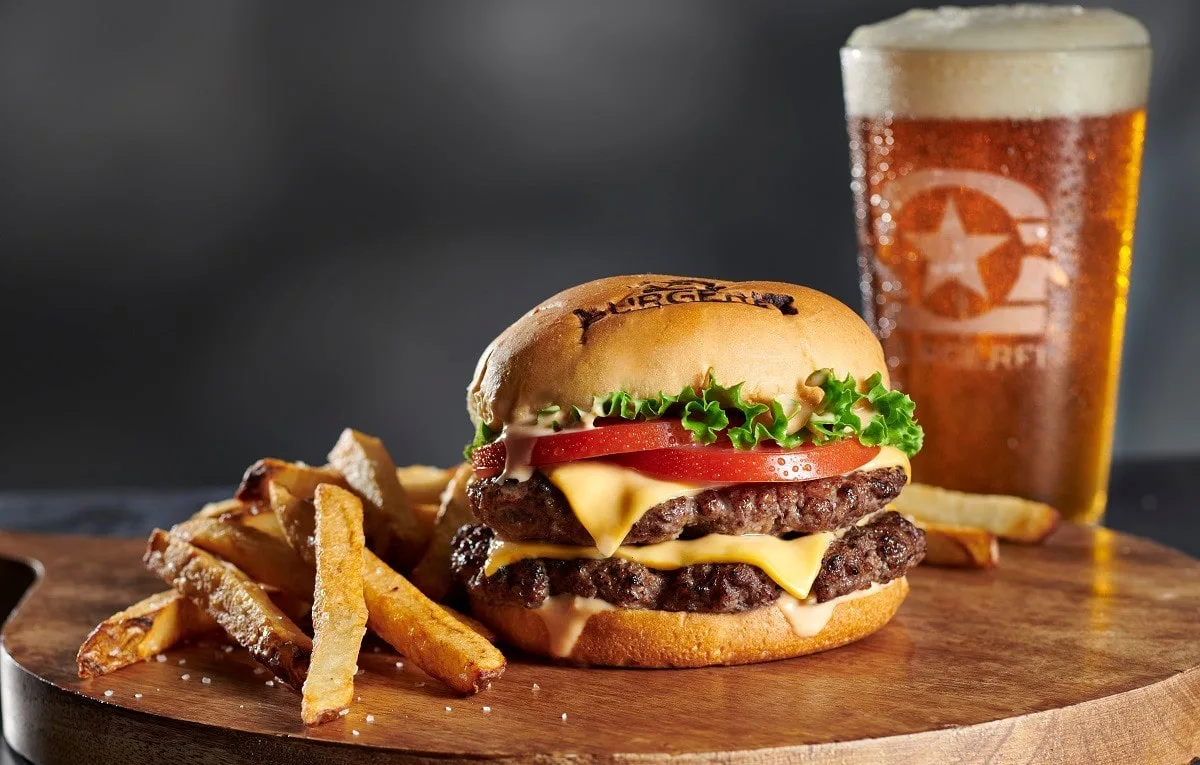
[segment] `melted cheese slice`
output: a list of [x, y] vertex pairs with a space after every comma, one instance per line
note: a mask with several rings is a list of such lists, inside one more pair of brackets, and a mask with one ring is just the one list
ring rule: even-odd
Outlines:
[[[699, 484], [658, 480], [626, 468], [601, 462], [579, 461], [544, 470], [548, 478], [564, 495], [581, 525], [587, 530], [603, 557], [612, 556], [635, 525], [649, 509], [673, 498], [695, 496], [708, 488]], [[910, 473], [909, 459], [896, 447], [883, 446], [875, 457], [855, 472], [898, 466]]]
[[861, 472], [890, 467], [902, 467], [911, 481], [911, 469], [909, 459], [904, 452], [893, 446], [882, 446], [876, 456], [853, 472]]
[[703, 563], [746, 563], [760, 568], [788, 593], [799, 599], [807, 598], [812, 584], [819, 572], [825, 552], [836, 536], [830, 532], [822, 532], [788, 540], [766, 535], [748, 535], [740, 536], [713, 534], [690, 540], [677, 540], [642, 546], [622, 545], [610, 556], [605, 556], [596, 548], [529, 542], [493, 541], [483, 574], [490, 576], [502, 567], [521, 560], [534, 558], [579, 559], [599, 559], [614, 557], [643, 564], [650, 568], [668, 570]]
[[548, 478], [565, 496], [577, 518], [593, 539], [596, 547], [605, 558], [613, 555], [634, 526], [650, 508], [676, 497], [694, 496], [705, 489], [702, 485], [657, 480], [623, 467], [597, 462], [582, 461], [566, 464], [544, 471]]

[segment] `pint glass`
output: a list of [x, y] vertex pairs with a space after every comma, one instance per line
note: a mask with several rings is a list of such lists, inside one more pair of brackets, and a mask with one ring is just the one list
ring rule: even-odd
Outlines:
[[1150, 68], [1149, 36], [1137, 21], [1112, 11], [1022, 6], [965, 10], [916, 11], [854, 32], [842, 53], [864, 312], [883, 343], [893, 381], [919, 402], [918, 416], [926, 431], [926, 448], [913, 460], [914, 480], [972, 492], [1013, 494], [1050, 503], [1071, 520], [1099, 522], [1106, 500]]

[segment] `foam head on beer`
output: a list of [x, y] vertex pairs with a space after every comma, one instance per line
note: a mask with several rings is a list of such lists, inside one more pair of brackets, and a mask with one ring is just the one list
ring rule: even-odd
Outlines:
[[932, 118], [1021, 118], [1102, 115], [1144, 106], [1150, 66], [1149, 34], [1138, 20], [1109, 9], [1086, 9], [1075, 6], [1018, 5], [971, 8], [944, 7], [934, 10], [916, 9], [884, 21], [855, 29], [842, 51], [847, 113], [858, 116], [899, 115]]

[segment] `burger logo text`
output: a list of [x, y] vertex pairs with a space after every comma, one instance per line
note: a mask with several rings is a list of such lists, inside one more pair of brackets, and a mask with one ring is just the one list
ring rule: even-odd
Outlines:
[[694, 303], [715, 303], [738, 304], [777, 310], [784, 315], [797, 315], [793, 295], [752, 291], [746, 292], [729, 289], [727, 285], [715, 282], [690, 279], [638, 283], [627, 296], [618, 301], [610, 301], [605, 307], [596, 309], [576, 309], [572, 312], [580, 321], [582, 336], [581, 341], [586, 342], [587, 331], [595, 324], [607, 317], [643, 310]]

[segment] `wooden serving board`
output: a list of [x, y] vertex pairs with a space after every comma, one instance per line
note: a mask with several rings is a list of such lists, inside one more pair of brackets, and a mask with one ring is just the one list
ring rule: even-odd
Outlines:
[[[80, 681], [73, 661], [78, 644], [96, 622], [162, 586], [140, 568], [142, 541], [0, 534], [0, 556], [35, 562], [41, 578], [4, 628], [0, 665], [4, 733], [15, 750], [39, 765], [70, 762], [301, 763], [389, 763], [469, 758], [495, 761], [592, 762], [631, 759], [778, 763], [1188, 763], [1200, 755], [1200, 562], [1149, 541], [1100, 529], [1063, 528], [1045, 547], [1006, 546], [999, 569], [987, 572], [923, 568], [911, 575], [912, 593], [895, 620], [878, 634], [842, 649], [801, 659], [741, 667], [669, 671], [575, 669], [512, 657], [508, 672], [491, 690], [470, 699], [456, 698], [386, 650], [364, 652], [355, 703], [346, 717], [314, 730], [303, 728], [297, 695], [263, 675], [240, 649], [227, 653], [219, 643], [193, 645], [99, 679]], [[0, 561], [0, 604], [25, 584], [20, 565]]]

